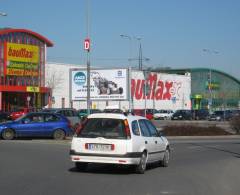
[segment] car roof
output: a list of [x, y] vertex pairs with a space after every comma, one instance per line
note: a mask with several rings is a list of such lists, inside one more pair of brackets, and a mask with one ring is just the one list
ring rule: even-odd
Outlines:
[[62, 110], [76, 110], [73, 108], [46, 108], [42, 110], [57, 110], [55, 111]]
[[122, 120], [126, 119], [131, 120], [142, 119], [146, 119], [146, 118], [141, 116], [129, 114], [127, 115], [119, 113], [93, 113], [95, 114], [90, 114], [88, 117], [89, 119], [94, 118], [102, 118], [117, 119], [122, 119]]
[[31, 112], [27, 113], [28, 115], [33, 114], [50, 114], [60, 116], [62, 115], [55, 113], [51, 112], [47, 112], [41, 111], [39, 112]]

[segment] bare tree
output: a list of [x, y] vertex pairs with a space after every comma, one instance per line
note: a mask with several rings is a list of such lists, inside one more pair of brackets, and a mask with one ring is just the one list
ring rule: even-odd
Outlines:
[[62, 73], [60, 72], [53, 72], [47, 71], [46, 74], [46, 82], [45, 82], [47, 87], [51, 88], [52, 92], [58, 88], [62, 84], [64, 80], [62, 76]]
[[49, 69], [51, 68], [46, 66], [45, 73], [46, 73], [45, 76], [45, 81], [46, 87], [47, 87], [51, 88], [51, 92], [50, 95], [51, 99], [51, 103], [49, 105], [51, 108], [52, 104], [52, 97], [55, 91], [56, 91], [61, 88], [61, 86], [63, 83], [64, 82], [63, 73], [62, 71], [55, 71]]
[[48, 87], [52, 89], [52, 92], [57, 89], [60, 87], [58, 86], [61, 86], [64, 80], [63, 76], [62, 78], [63, 73], [61, 72], [54, 71], [50, 71], [50, 70], [51, 69], [46, 67], [46, 75], [45, 79], [46, 87]]

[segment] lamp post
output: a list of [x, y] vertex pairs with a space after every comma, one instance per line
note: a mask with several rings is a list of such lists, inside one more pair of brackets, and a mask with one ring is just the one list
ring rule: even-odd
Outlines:
[[128, 58], [129, 63], [129, 67], [131, 67], [131, 63], [132, 53], [132, 37], [128, 35], [121, 34], [120, 37], [125, 38], [127, 38], [129, 41], [129, 60]]
[[139, 37], [135, 38], [139, 41], [139, 60], [138, 58], [139, 62], [139, 70], [142, 70], [143, 66], [142, 65], [142, 59], [143, 61], [142, 54], [142, 49], [141, 38]]
[[139, 51], [138, 60], [139, 64], [138, 69], [142, 71], [143, 71], [143, 61], [148, 61], [151, 59], [144, 57], [143, 58], [142, 45], [142, 41], [141, 43], [142, 38], [140, 37], [134, 37], [138, 40], [139, 44]]
[[133, 103], [133, 99], [131, 91], [131, 66], [132, 50], [132, 37], [128, 35], [121, 34], [120, 37], [125, 38], [127, 38], [129, 41], [129, 60], [128, 58], [129, 64], [129, 81], [128, 79], [129, 85], [129, 112], [132, 112]]
[[[210, 63], [210, 66], [208, 78], [208, 87], [209, 97], [210, 95], [208, 102], [208, 106], [210, 113], [212, 110], [212, 98], [213, 100], [212, 95], [212, 66]], [[202, 51], [211, 55], [213, 54], [217, 55], [215, 54], [219, 54], [219, 52], [215, 50], [206, 49], [206, 48], [202, 50]]]

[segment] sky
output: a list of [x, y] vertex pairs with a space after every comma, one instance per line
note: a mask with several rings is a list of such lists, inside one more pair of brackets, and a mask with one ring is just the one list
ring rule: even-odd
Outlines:
[[[47, 55], [47, 60], [53, 62], [77, 64], [86, 64], [87, 59], [83, 44], [88, 30], [91, 43], [90, 62], [92, 66], [108, 68], [115, 67], [126, 67], [130, 66], [134, 67], [138, 67], [139, 47], [141, 41], [143, 60], [143, 65], [145, 68], [152, 67], [165, 68], [163, 67], [178, 68], [213, 68], [227, 73], [235, 77], [240, 80], [240, 0], [118, 0], [70, 0], [66, 1], [52, 0], [23, 0], [19, 1], [13, 0], [0, 0], [0, 12], [8, 13], [6, 17], [0, 17], [0, 27], [4, 27], [28, 29], [43, 35], [54, 43], [54, 47], [48, 48]], [[119, 36], [122, 34], [132, 37], [131, 39]], [[137, 38], [141, 38], [140, 42]]]

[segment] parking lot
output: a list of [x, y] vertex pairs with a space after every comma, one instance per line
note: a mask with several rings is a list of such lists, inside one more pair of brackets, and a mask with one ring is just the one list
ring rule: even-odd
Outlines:
[[212, 194], [232, 194], [230, 195], [239, 194], [240, 188], [239, 184], [240, 176], [240, 171], [239, 167], [240, 159], [240, 140], [235, 138], [199, 139], [200, 138], [190, 139], [170, 138], [172, 153], [170, 166], [166, 168], [150, 165], [144, 175], [135, 174], [130, 168], [122, 167], [99, 165], [90, 165], [86, 171], [82, 172], [77, 171], [69, 158], [70, 140], [60, 141], [32, 139], [26, 140], [18, 140], [8, 141], [0, 140], [0, 152], [1, 156], [0, 165], [0, 184], [1, 194], [7, 195], [18, 194], [22, 194], [26, 195], [31, 194], [65, 194], [143, 194], [147, 195], [154, 194]]

